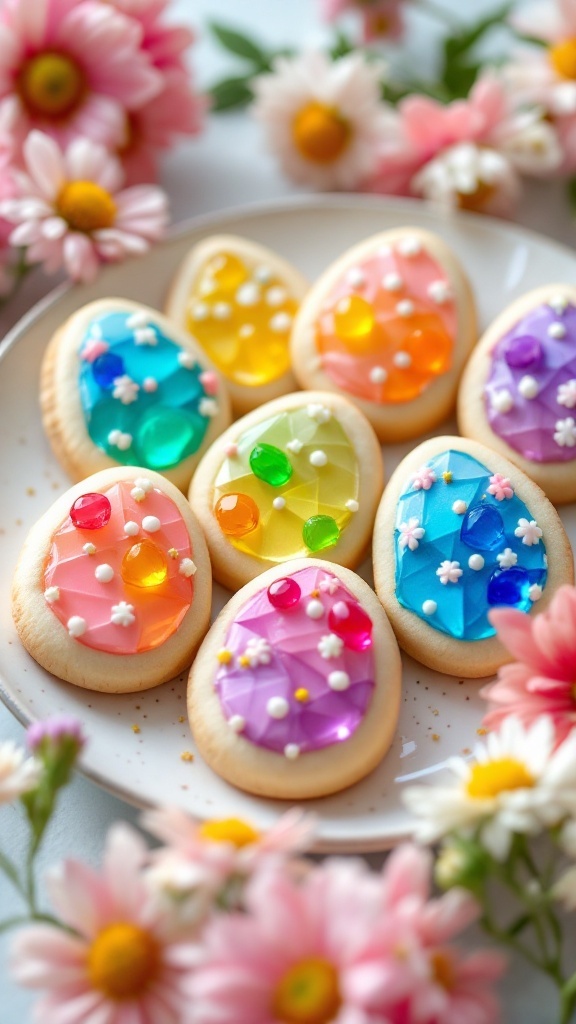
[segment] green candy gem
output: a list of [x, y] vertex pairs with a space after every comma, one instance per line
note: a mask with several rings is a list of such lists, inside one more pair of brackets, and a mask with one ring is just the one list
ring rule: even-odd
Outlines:
[[147, 468], [161, 470], [177, 465], [184, 458], [193, 453], [200, 447], [205, 433], [205, 423], [200, 415], [183, 410], [166, 407], [156, 407], [149, 410], [141, 420], [137, 433], [137, 444], [142, 461]]
[[340, 530], [336, 522], [331, 516], [323, 515], [316, 515], [309, 518], [305, 523], [303, 529], [303, 539], [306, 546], [310, 551], [318, 551], [334, 545], [339, 540], [340, 534]]
[[274, 487], [280, 487], [289, 480], [293, 472], [292, 466], [285, 453], [278, 448], [269, 444], [263, 443], [257, 445], [252, 449], [249, 459], [251, 469], [255, 476]]

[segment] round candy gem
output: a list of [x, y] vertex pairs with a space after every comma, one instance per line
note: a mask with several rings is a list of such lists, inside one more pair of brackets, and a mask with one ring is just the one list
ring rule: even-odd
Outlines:
[[504, 356], [506, 362], [511, 368], [518, 369], [535, 368], [540, 364], [542, 357], [542, 347], [540, 341], [536, 338], [529, 335], [522, 335], [510, 339], [506, 345]]
[[372, 305], [358, 295], [353, 294], [340, 300], [337, 305], [334, 312], [334, 329], [337, 336], [351, 348], [361, 347], [370, 339], [376, 323], [374, 309]]
[[268, 598], [272, 606], [280, 610], [286, 610], [295, 607], [299, 602], [301, 595], [301, 588], [295, 580], [286, 577], [275, 580], [269, 587], [267, 591]]
[[461, 540], [469, 547], [482, 551], [491, 551], [501, 548], [504, 537], [504, 527], [502, 517], [496, 508], [487, 504], [477, 504], [468, 510], [464, 517], [460, 533]]
[[230, 493], [221, 497], [218, 501], [215, 508], [215, 514], [222, 532], [228, 536], [235, 537], [240, 537], [252, 531], [258, 526], [259, 518], [259, 510], [253, 499], [248, 495], [240, 493]]
[[202, 417], [196, 413], [180, 409], [157, 406], [150, 409], [141, 419], [137, 434], [137, 444], [144, 463], [147, 467], [160, 470], [176, 465], [184, 458], [198, 450], [206, 432], [206, 424]]
[[208, 265], [208, 272], [221, 290], [228, 291], [235, 290], [245, 281], [248, 275], [246, 266], [238, 257], [230, 253], [223, 253], [219, 254], [212, 259]]
[[251, 469], [255, 476], [274, 487], [279, 487], [286, 483], [292, 475], [293, 470], [290, 462], [284, 452], [272, 445], [263, 443], [257, 445], [252, 449], [249, 459]]
[[340, 536], [340, 531], [336, 522], [331, 516], [323, 515], [316, 515], [311, 517], [305, 522], [302, 533], [304, 542], [307, 548], [311, 551], [319, 551], [336, 544]]
[[111, 516], [111, 505], [109, 500], [104, 494], [91, 492], [83, 495], [76, 499], [70, 510], [70, 517], [75, 527], [79, 529], [94, 530], [100, 529], [107, 525]]
[[345, 647], [355, 651], [362, 651], [371, 646], [373, 625], [370, 618], [360, 605], [347, 601], [338, 601], [331, 609], [328, 618], [329, 629], [343, 640]]
[[527, 571], [520, 567], [516, 566], [505, 569], [496, 569], [489, 579], [487, 591], [487, 600], [490, 605], [502, 605], [527, 610], [531, 603], [529, 594], [530, 586], [530, 579]]
[[143, 540], [131, 546], [124, 556], [121, 566], [121, 575], [125, 584], [141, 588], [157, 587], [166, 581], [168, 570], [166, 556], [159, 546], [148, 538]]
[[107, 352], [96, 358], [92, 365], [92, 372], [94, 380], [99, 386], [105, 390], [111, 390], [115, 379], [125, 374], [125, 368], [123, 359], [119, 356], [111, 352]]

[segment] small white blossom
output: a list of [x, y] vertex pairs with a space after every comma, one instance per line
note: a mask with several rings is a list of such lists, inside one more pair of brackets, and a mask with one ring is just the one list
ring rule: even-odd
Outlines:
[[329, 634], [321, 637], [317, 647], [321, 657], [328, 660], [334, 658], [339, 657], [342, 651], [344, 644], [342, 639], [335, 634]]
[[416, 550], [419, 546], [419, 542], [423, 537], [425, 533], [425, 529], [420, 526], [420, 520], [416, 517], [411, 517], [408, 521], [400, 524], [399, 529], [400, 533], [399, 540], [399, 544], [402, 549], [407, 547], [412, 551]]
[[11, 740], [0, 742], [0, 803], [7, 803], [12, 801], [35, 786], [39, 779], [41, 771], [40, 764], [31, 758], [26, 758], [24, 750], [20, 748]]
[[253, 668], [259, 665], [266, 665], [270, 663], [272, 659], [272, 649], [269, 643], [265, 638], [259, 637], [251, 637], [248, 641], [245, 648], [244, 655], [248, 660], [251, 667]]
[[576, 379], [572, 379], [567, 382], [559, 386], [557, 393], [557, 403], [571, 409], [576, 408]]
[[436, 574], [439, 578], [441, 583], [445, 585], [449, 583], [458, 584], [459, 579], [463, 574], [463, 572], [458, 561], [444, 560], [436, 571]]
[[336, 577], [332, 576], [328, 576], [321, 580], [319, 584], [319, 589], [323, 592], [328, 594], [332, 596], [340, 588], [340, 584]]
[[435, 472], [429, 466], [422, 466], [413, 476], [411, 480], [411, 486], [416, 490], [429, 490], [436, 481], [437, 479]]
[[528, 521], [526, 518], [520, 518], [517, 527], [514, 532], [516, 537], [522, 538], [522, 543], [527, 546], [538, 544], [542, 535], [542, 531], [535, 520]]
[[576, 446], [576, 422], [573, 417], [569, 417], [563, 420], [558, 420], [555, 425], [554, 441], [561, 447], [572, 447]]
[[138, 394], [140, 386], [127, 375], [123, 375], [114, 379], [113, 384], [112, 398], [120, 400], [123, 405], [130, 404], [137, 400]]
[[158, 342], [158, 338], [154, 328], [150, 326], [144, 326], [146, 327], [141, 327], [134, 330], [134, 340], [136, 345], [141, 346], [143, 345], [148, 346], [156, 346]]
[[132, 625], [135, 621], [134, 607], [130, 604], [124, 601], [122, 601], [117, 604], [112, 606], [111, 613], [111, 622], [115, 625], [126, 627]]
[[518, 561], [518, 556], [511, 548], [507, 547], [500, 553], [496, 557], [501, 569], [505, 569], [510, 568], [516, 565]]

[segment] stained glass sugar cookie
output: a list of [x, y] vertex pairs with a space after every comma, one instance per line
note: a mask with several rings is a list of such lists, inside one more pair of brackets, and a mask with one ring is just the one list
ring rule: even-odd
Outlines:
[[294, 372], [302, 387], [335, 391], [352, 400], [368, 418], [382, 441], [400, 441], [420, 435], [442, 421], [455, 405], [458, 380], [476, 337], [476, 317], [473, 295], [465, 274], [455, 255], [439, 237], [419, 229], [408, 227], [378, 234], [353, 247], [324, 272], [305, 298], [295, 322], [291, 343]]
[[316, 556], [354, 568], [366, 552], [383, 483], [382, 453], [375, 434], [365, 417], [348, 401], [331, 393], [299, 392], [274, 400], [236, 422], [215, 442], [198, 467], [190, 486], [189, 499], [206, 535], [215, 579], [234, 590], [270, 567], [294, 558]]
[[267, 248], [238, 236], [210, 236], [195, 246], [184, 260], [173, 282], [166, 305], [166, 313], [179, 326], [186, 330], [205, 351], [225, 379], [236, 415], [243, 415], [263, 403], [295, 389], [290, 358], [289, 344], [294, 316], [308, 288], [307, 282], [292, 265]]
[[74, 313], [56, 333], [45, 351], [41, 380], [41, 404], [44, 429], [59, 460], [74, 481], [112, 465], [134, 465], [160, 472], [182, 489], [186, 489], [200, 456], [230, 421], [230, 403], [224, 384], [202, 349], [159, 312], [124, 299], [109, 298], [90, 303]]
[[525, 294], [502, 312], [490, 326], [474, 351], [463, 375], [459, 397], [459, 425], [462, 433], [494, 448], [516, 464], [538, 483], [553, 502], [558, 504], [576, 501], [576, 287], [564, 284], [551, 284]]
[[89, 477], [63, 494], [32, 528], [20, 556], [13, 583], [13, 616], [21, 641], [35, 660], [49, 672], [77, 686], [109, 693], [142, 691], [172, 678], [188, 666], [209, 624], [212, 580], [208, 553], [201, 529], [181, 492], [161, 475], [137, 467], [115, 467]]
[[316, 559], [305, 559], [274, 567], [242, 588], [228, 603], [204, 640], [191, 671], [188, 692], [188, 707], [191, 726], [199, 752], [215, 771], [236, 786], [260, 795], [294, 800], [322, 796], [351, 785], [373, 770], [389, 749], [396, 727], [400, 705], [401, 671], [399, 651], [387, 617], [370, 587], [350, 570]]
[[497, 638], [488, 614], [492, 608], [512, 608], [528, 614], [545, 609], [560, 585], [574, 582], [573, 554], [559, 515], [539, 487], [502, 455], [466, 438], [437, 436], [414, 449], [398, 467], [387, 486], [375, 521], [373, 549], [375, 586], [401, 646], [414, 657], [436, 670], [464, 678], [489, 675], [510, 658]]

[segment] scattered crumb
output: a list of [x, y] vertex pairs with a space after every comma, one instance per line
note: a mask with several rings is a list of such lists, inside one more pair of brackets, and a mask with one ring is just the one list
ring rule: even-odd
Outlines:
[[181, 715], [178, 718], [178, 722], [180, 723], [184, 723], [186, 719], [185, 720], [185, 716]]
[[194, 760], [194, 756], [190, 751], [186, 750], [186, 751], [182, 752], [180, 756], [180, 759], [184, 762], [193, 762]]
[[487, 729], [483, 727], [481, 727], [476, 730], [477, 735], [482, 736], [486, 735], [487, 733]]
[[432, 715], [434, 716], [438, 716], [439, 714], [439, 710], [437, 709], [432, 709]]
[[462, 752], [461, 750], [462, 755], [466, 756], [471, 754], [471, 749], [468, 747], [462, 748]]
[[34, 487], [27, 487], [26, 490], [26, 494], [29, 496], [34, 496], [36, 495], [36, 491]]
[[141, 730], [139, 725], [133, 723], [132, 728], [133, 733], [137, 734], [140, 733]]
[[431, 736], [431, 737], [434, 742], [438, 742], [440, 739], [440, 735], [436, 733], [432, 733]]

